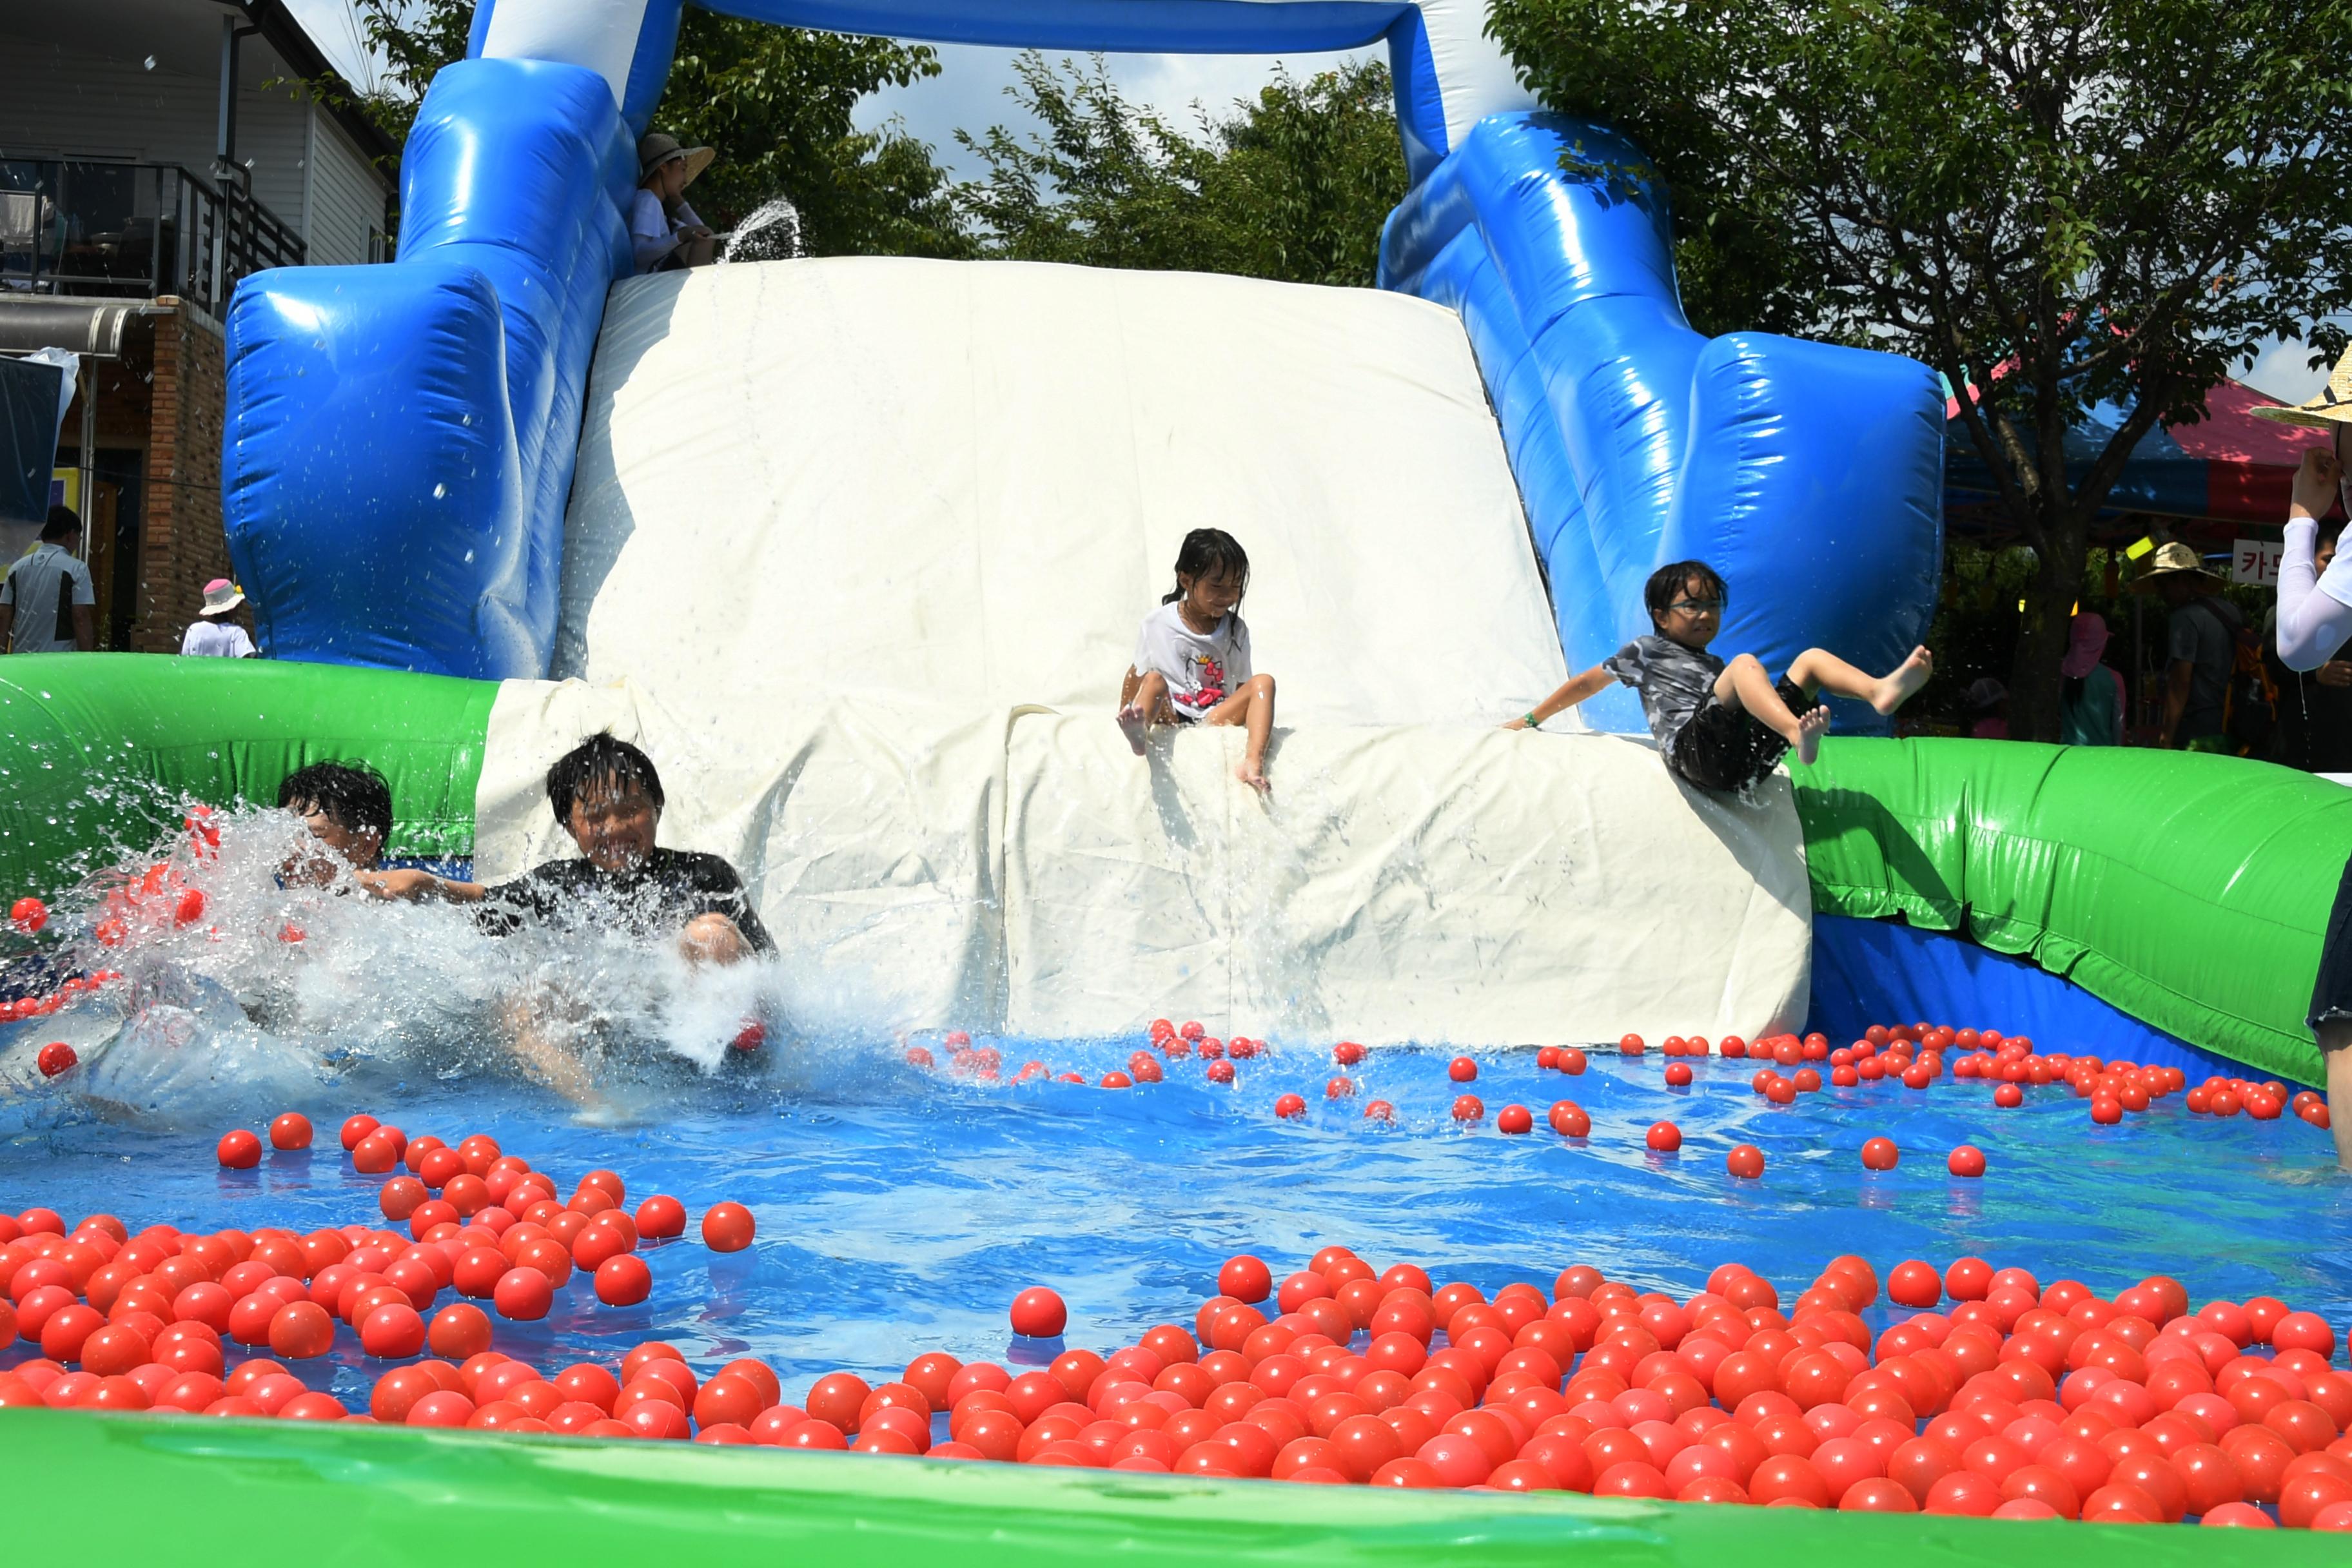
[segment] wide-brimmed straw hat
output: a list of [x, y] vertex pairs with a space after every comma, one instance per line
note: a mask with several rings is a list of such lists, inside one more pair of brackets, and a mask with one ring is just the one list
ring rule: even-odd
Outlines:
[[716, 159], [715, 150], [707, 146], [684, 148], [675, 136], [655, 131], [641, 138], [637, 147], [641, 183], [661, 165], [675, 159], [683, 158], [687, 164], [686, 183], [689, 184]]
[[2208, 569], [2193, 548], [2182, 542], [2171, 542], [2158, 546], [2131, 585], [2134, 592], [2142, 592], [2164, 578], [2185, 575], [2218, 582], [2218, 575]]
[[205, 584], [203, 591], [204, 601], [199, 613], [205, 617], [229, 613], [244, 603], [244, 596], [240, 588], [231, 581], [224, 578], [213, 580]]
[[2303, 404], [2255, 406], [2250, 411], [2257, 416], [2285, 424], [2326, 428], [2342, 424], [2352, 424], [2352, 346], [2338, 360], [2319, 395]]

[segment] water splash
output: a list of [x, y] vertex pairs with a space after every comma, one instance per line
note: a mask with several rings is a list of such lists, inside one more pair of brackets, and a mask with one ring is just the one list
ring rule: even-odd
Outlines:
[[795, 259], [805, 255], [801, 215], [791, 200], [779, 196], [763, 204], [737, 225], [719, 258], [722, 263], [754, 262]]
[[[50, 945], [9, 965], [12, 990], [50, 994], [70, 974], [120, 973], [104, 984], [70, 993], [59, 1010], [0, 1027], [0, 1118], [37, 1121], [89, 1118], [184, 1128], [264, 1104], [304, 1109], [420, 1085], [558, 1086], [592, 1118], [623, 1121], [658, 1114], [688, 1099], [854, 1091], [896, 1042], [859, 1019], [874, 1016], [854, 984], [784, 956], [724, 968], [695, 969], [668, 942], [643, 942], [599, 927], [487, 935], [468, 905], [391, 903], [364, 895], [289, 813], [251, 808], [197, 818], [198, 829], [170, 832], [140, 858], [91, 870], [52, 908]], [[79, 1064], [52, 1082], [41, 1077], [35, 1058], [52, 1039], [72, 1044]], [[309, 864], [329, 873], [324, 886], [307, 886], [288, 872]]]

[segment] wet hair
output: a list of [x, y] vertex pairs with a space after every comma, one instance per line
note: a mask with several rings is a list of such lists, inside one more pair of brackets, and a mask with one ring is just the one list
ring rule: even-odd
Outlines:
[[546, 782], [547, 796], [558, 822], [568, 826], [572, 809], [581, 792], [593, 786], [615, 789], [634, 784], [644, 790], [658, 813], [667, 804], [658, 773], [651, 759], [635, 744], [615, 738], [607, 731], [593, 735], [556, 762], [549, 770]]
[[1250, 569], [1246, 552], [1235, 539], [1220, 529], [1203, 528], [1191, 531], [1183, 540], [1174, 568], [1180, 582], [1163, 597], [1162, 604], [1175, 603], [1183, 594], [1181, 579], [1189, 576], [1196, 581], [1223, 574], [1238, 579], [1240, 593], [1245, 595]]
[[392, 790], [383, 776], [367, 764], [331, 761], [311, 763], [288, 775], [279, 787], [277, 803], [281, 809], [306, 806], [317, 810], [348, 832], [376, 831], [380, 846], [390, 841], [394, 820]]
[[78, 539], [81, 532], [81, 520], [71, 508], [62, 505], [55, 505], [49, 508], [40, 536], [42, 542], [51, 542], [71, 538]]
[[1674, 563], [1658, 568], [1646, 581], [1643, 593], [1645, 606], [1654, 624], [1661, 623], [1664, 615], [1676, 598], [1684, 595], [1690, 581], [1696, 580], [1717, 597], [1727, 602], [1727, 586], [1718, 574], [1704, 562], [1691, 560]]

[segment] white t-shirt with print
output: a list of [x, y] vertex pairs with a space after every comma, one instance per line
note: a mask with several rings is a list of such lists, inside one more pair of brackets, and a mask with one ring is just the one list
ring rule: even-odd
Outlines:
[[1139, 676], [1158, 671], [1169, 684], [1171, 704], [1181, 721], [1192, 721], [1238, 690], [1253, 675], [1248, 631], [1237, 613], [1226, 615], [1210, 634], [1196, 633], [1184, 621], [1178, 603], [1161, 605], [1143, 620], [1132, 664]]
[[246, 630], [236, 623], [200, 618], [189, 626], [184, 634], [181, 655], [192, 657], [249, 658], [256, 656], [257, 650]]

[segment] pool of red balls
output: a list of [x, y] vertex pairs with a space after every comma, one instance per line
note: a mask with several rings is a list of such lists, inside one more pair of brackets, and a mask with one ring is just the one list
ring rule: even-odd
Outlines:
[[[0, 1216], [1, 1359], [0, 1407], [377, 1423], [561, 1437], [664, 1440], [1325, 1484], [1570, 1492], [1698, 1503], [2352, 1531], [2352, 1376], [2335, 1366], [2338, 1335], [2322, 1316], [2268, 1297], [2195, 1303], [2181, 1282], [2156, 1274], [2113, 1296], [1974, 1258], [1874, 1266], [1846, 1255], [1792, 1294], [1733, 1261], [1685, 1299], [1636, 1288], [1582, 1263], [1495, 1291], [1331, 1245], [1282, 1275], [1255, 1255], [1229, 1258], [1208, 1300], [1169, 1304], [1171, 1320], [1104, 1351], [1065, 1347], [1068, 1311], [1046, 1284], [1019, 1292], [1005, 1321], [1043, 1365], [918, 1354], [889, 1382], [837, 1370], [791, 1391], [756, 1357], [698, 1374], [674, 1345], [651, 1340], [608, 1359], [539, 1366], [500, 1352], [500, 1324], [534, 1322], [575, 1282], [614, 1309], [645, 1300], [656, 1247], [740, 1251], [754, 1240], [751, 1211], [725, 1201], [699, 1212], [600, 1168], [565, 1184], [481, 1133], [446, 1142], [359, 1114], [339, 1129], [351, 1170], [381, 1178], [373, 1213], [329, 1229], [194, 1232], [38, 1208]], [[2189, 1090], [2179, 1069], [2035, 1051], [2031, 1041], [1922, 1025], [1878, 1029], [1836, 1050], [1821, 1036], [1663, 1042], [1668, 1080], [1694, 1057], [1763, 1058], [1751, 1089], [1777, 1103], [1872, 1079], [1921, 1089], [1947, 1077], [2065, 1085], [2107, 1123], [2182, 1090], [2191, 1111], [2328, 1123], [2325, 1102], [2276, 1084], [2213, 1078]], [[1218, 1083], [1261, 1047], [1161, 1022], [1109, 1088], [1135, 1088], [1190, 1064]], [[309, 1385], [295, 1369], [351, 1343], [384, 1363], [362, 1409]], [[310, 1122], [289, 1111], [260, 1131], [231, 1129], [212, 1152], [230, 1171], [311, 1145]], [[999, 1079], [997, 1053], [956, 1036], [908, 1058], [963, 1078]], [[1325, 1099], [1348, 1100], [1363, 1047], [1341, 1044]], [[1590, 1133], [1581, 1107], [1562, 1099], [1542, 1119], [1562, 1138]], [[1584, 1051], [1547, 1047], [1540, 1065], [1571, 1078], [1587, 1070]], [[1510, 1103], [1492, 1118], [1501, 1134], [1530, 1133], [1533, 1108]], [[1739, 1143], [1725, 1158], [1733, 1176], [1760, 1176], [1761, 1152]], [[1947, 1155], [1954, 1176], [1982, 1176], [1983, 1153], [1965, 1144]], [[1863, 1164], [1885, 1170], [1900, 1152], [1883, 1137], [1863, 1143]], [[1679, 1147], [1673, 1121], [1647, 1130], [1652, 1151]], [[1453, 1119], [1483, 1122], [1486, 1107], [1465, 1091]], [[1479, 1068], [1460, 1057], [1447, 1077], [1466, 1090]]]

